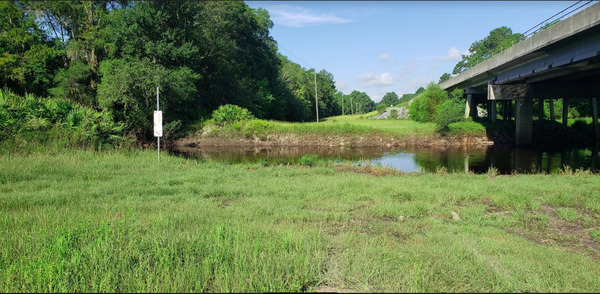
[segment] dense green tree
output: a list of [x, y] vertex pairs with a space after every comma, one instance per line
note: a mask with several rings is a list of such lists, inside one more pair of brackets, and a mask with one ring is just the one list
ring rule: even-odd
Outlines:
[[52, 36], [57, 48], [61, 51], [63, 66], [55, 76], [56, 87], [50, 90], [51, 94], [71, 99], [81, 103], [96, 107], [97, 103], [96, 90], [100, 81], [99, 72], [100, 62], [104, 59], [106, 40], [102, 30], [105, 25], [104, 21], [108, 13], [109, 1], [51, 1], [29, 2], [26, 5], [31, 12], [36, 14], [40, 23], [48, 32]]
[[505, 26], [491, 30], [488, 36], [481, 40], [475, 41], [469, 48], [469, 53], [465, 55], [462, 55], [462, 60], [457, 63], [452, 73], [457, 74], [466, 70], [476, 65], [494, 55], [506, 49], [519, 42], [525, 38], [521, 33], [513, 33], [511, 29]]
[[8, 88], [21, 95], [27, 92], [39, 95], [47, 95], [47, 90], [52, 84], [53, 72], [58, 66], [58, 58], [59, 54], [52, 42], [48, 42], [46, 34], [38, 27], [33, 14], [27, 12], [27, 7], [17, 2], [0, 2], [0, 87]]
[[348, 97], [351, 101], [352, 107], [355, 114], [361, 114], [373, 111], [375, 110], [376, 106], [375, 102], [371, 100], [371, 99], [366, 93], [355, 90], [349, 94]]
[[399, 103], [407, 102], [413, 99], [415, 95], [416, 94], [412, 94], [408, 93], [409, 94], [403, 94], [401, 98], [399, 99]]
[[156, 108], [156, 87], [159, 87], [161, 95], [160, 108], [164, 113], [163, 120], [168, 124], [187, 119], [193, 110], [192, 104], [196, 90], [195, 83], [198, 76], [185, 66], [174, 69], [170, 69], [158, 64], [153, 63], [148, 59], [129, 61], [125, 59], [115, 59], [102, 62], [100, 71], [103, 76], [102, 82], [98, 89], [98, 96], [99, 104], [103, 110], [111, 112], [114, 118], [125, 123], [125, 127], [141, 139], [149, 138], [152, 130], [152, 113]]
[[438, 84], [440, 84], [450, 79], [451, 77], [452, 76], [448, 73], [445, 73], [440, 76]]
[[327, 117], [336, 115], [341, 114], [341, 108], [335, 99], [335, 94], [336, 90], [335, 85], [335, 81], [333, 75], [325, 70], [322, 70], [316, 74], [317, 81], [317, 85], [319, 110], [319, 117]]
[[430, 83], [425, 91], [420, 95], [415, 98], [413, 103], [409, 107], [410, 111], [410, 115], [413, 120], [421, 122], [431, 122], [436, 121], [437, 116], [437, 112], [438, 106], [448, 99], [448, 93], [439, 87], [439, 85], [432, 83]]
[[425, 88], [421, 87], [420, 87], [414, 92], [416, 93], [411, 93], [403, 94], [401, 98], [399, 99], [399, 103], [402, 103], [407, 102], [411, 100], [417, 96], [421, 94], [425, 91]]
[[398, 95], [394, 92], [387, 92], [379, 103], [380, 104], [385, 105], [386, 107], [395, 105], [399, 103], [400, 101]]
[[[288, 59], [287, 57], [280, 55], [281, 67], [279, 71], [279, 78], [282, 90], [278, 91], [281, 95], [278, 97], [285, 105], [286, 116], [288, 120], [303, 121], [312, 121], [316, 120], [315, 102], [315, 69], [306, 69]], [[319, 110], [319, 117], [326, 117], [341, 114], [341, 94], [336, 93], [335, 82], [333, 75], [325, 70], [321, 70], [316, 75]]]
[[[149, 138], [151, 113], [154, 109], [156, 86], [161, 88], [161, 108], [167, 125], [187, 126], [198, 120], [206, 119], [212, 111], [222, 105], [231, 104], [246, 108], [258, 118], [299, 121], [312, 121], [316, 119], [315, 108], [318, 107], [320, 118], [341, 114], [341, 95], [337, 95], [333, 75], [325, 70], [306, 69], [277, 53], [277, 44], [269, 34], [273, 24], [267, 11], [263, 9], [251, 9], [242, 1], [96, 1], [17, 1], [0, 3], [0, 74], [1, 85], [18, 93], [33, 92], [39, 95], [57, 96], [104, 111], [117, 121], [124, 123], [125, 131], [134, 134], [140, 139]], [[374, 104], [365, 93], [356, 92], [354, 111], [365, 112], [374, 109]], [[316, 94], [319, 106], [315, 106]], [[315, 79], [318, 90], [315, 94]], [[347, 113], [351, 108], [347, 102]]]
[[[117, 58], [125, 60], [103, 72], [102, 83], [120, 82], [106, 75], [122, 72], [116, 68], [122, 66], [133, 67], [132, 62], [147, 64], [142, 68], [162, 68], [157, 72], [166, 76], [161, 79], [167, 82], [174, 72], [184, 76], [180, 78], [187, 82], [186, 91], [174, 91], [168, 97], [176, 105], [181, 105], [182, 109], [174, 108], [185, 125], [206, 116], [220, 105], [233, 104], [246, 108], [259, 118], [270, 118], [272, 113], [281, 113], [272, 106], [284, 107], [281, 103], [275, 103], [275, 94], [280, 92], [278, 76], [279, 62], [276, 55], [276, 46], [268, 31], [272, 26], [266, 11], [250, 9], [244, 2], [209, 2], [136, 2], [131, 7], [111, 12], [105, 34], [108, 36], [108, 63]], [[157, 79], [148, 75], [142, 85], [149, 85]], [[146, 99], [140, 96], [135, 101]]]

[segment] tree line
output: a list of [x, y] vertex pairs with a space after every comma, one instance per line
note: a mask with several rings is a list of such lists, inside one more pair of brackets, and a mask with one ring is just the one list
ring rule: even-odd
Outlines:
[[[277, 42], [268, 34], [273, 25], [267, 10], [250, 8], [242, 1], [12, 1], [0, 3], [0, 86], [18, 95], [33, 94], [39, 97], [60, 97], [95, 110], [109, 113], [114, 120], [124, 124], [124, 131], [140, 139], [150, 139], [152, 112], [155, 108], [156, 86], [160, 88], [160, 105], [164, 113], [165, 129], [186, 128], [208, 117], [219, 105], [232, 104], [248, 109], [256, 118], [292, 121], [312, 121], [316, 120], [315, 105], [315, 79], [317, 84], [319, 115], [323, 117], [342, 114], [342, 108], [351, 109], [336, 89], [333, 75], [325, 70], [306, 69], [277, 52]], [[356, 110], [365, 112], [374, 109], [374, 103], [366, 94], [355, 91]]]

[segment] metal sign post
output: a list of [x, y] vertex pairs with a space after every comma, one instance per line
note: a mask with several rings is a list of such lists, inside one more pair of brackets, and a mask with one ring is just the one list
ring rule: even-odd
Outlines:
[[160, 136], [161, 138], [163, 133], [162, 124], [162, 111], [159, 110], [159, 87], [157, 87], [157, 109], [154, 113], [154, 136], [157, 137], [158, 161], [159, 163], [160, 161]]

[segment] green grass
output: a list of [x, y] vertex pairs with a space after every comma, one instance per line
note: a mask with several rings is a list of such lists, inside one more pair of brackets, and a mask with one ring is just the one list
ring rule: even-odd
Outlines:
[[225, 138], [242, 136], [247, 138], [258, 137], [265, 137], [269, 135], [275, 134], [279, 135], [292, 134], [304, 136], [309, 135], [326, 136], [330, 135], [341, 136], [372, 135], [377, 135], [390, 136], [399, 138], [412, 137], [423, 138], [433, 136], [437, 136], [436, 127], [434, 123], [421, 123], [410, 120], [376, 120], [367, 118], [376, 114], [376, 111], [361, 115], [350, 115], [331, 117], [324, 120], [318, 123], [314, 122], [296, 123], [273, 121], [254, 120], [250, 121], [238, 122], [223, 127], [209, 126], [211, 136]]
[[482, 124], [475, 122], [469, 121], [464, 122], [460, 122], [450, 123], [448, 126], [448, 133], [452, 135], [486, 135], [486, 128]]
[[[155, 151], [110, 151], [100, 152], [69, 150], [62, 152], [3, 153], [0, 161], [0, 292], [242, 292], [313, 291], [324, 285], [339, 289], [373, 292], [592, 292], [600, 289], [597, 228], [600, 224], [600, 181], [598, 176], [583, 173], [540, 175], [411, 174], [385, 173], [383, 169], [363, 169], [349, 165], [333, 166], [311, 159], [312, 167], [256, 164], [232, 164], [198, 161], [163, 155], [158, 164]], [[572, 223], [584, 219], [571, 216], [584, 214], [590, 221], [578, 223], [595, 238], [595, 247], [578, 247], [577, 238], [554, 227], [557, 211]], [[452, 210], [459, 214], [461, 220], [452, 220]]]
[[361, 120], [360, 115], [350, 115], [331, 117], [322, 123], [325, 124], [335, 125], [346, 124], [351, 124], [359, 126], [371, 128], [388, 134], [400, 136], [427, 136], [436, 134], [436, 127], [434, 123], [419, 123], [409, 119], [403, 120], [384, 120], [370, 119], [366, 118], [376, 115], [376, 112], [365, 114]]

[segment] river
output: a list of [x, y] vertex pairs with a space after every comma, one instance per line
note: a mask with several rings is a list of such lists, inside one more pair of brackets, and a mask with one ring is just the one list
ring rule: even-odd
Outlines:
[[422, 149], [393, 149], [378, 147], [343, 148], [337, 147], [216, 147], [188, 148], [172, 151], [173, 154], [190, 158], [225, 161], [235, 163], [241, 162], [294, 163], [302, 156], [316, 154], [319, 158], [352, 161], [356, 164], [364, 164], [379, 165], [395, 169], [405, 172], [434, 172], [443, 167], [449, 172], [464, 171], [476, 173], [486, 173], [490, 167], [494, 167], [499, 174], [510, 174], [516, 171], [520, 173], [552, 173], [562, 170], [567, 166], [574, 171], [578, 169], [589, 169], [597, 173], [600, 166], [598, 158], [598, 143], [594, 146], [550, 150], [538, 147], [529, 149], [506, 146], [490, 146], [486, 148], [472, 149], [459, 148], [441, 149], [426, 148]]

